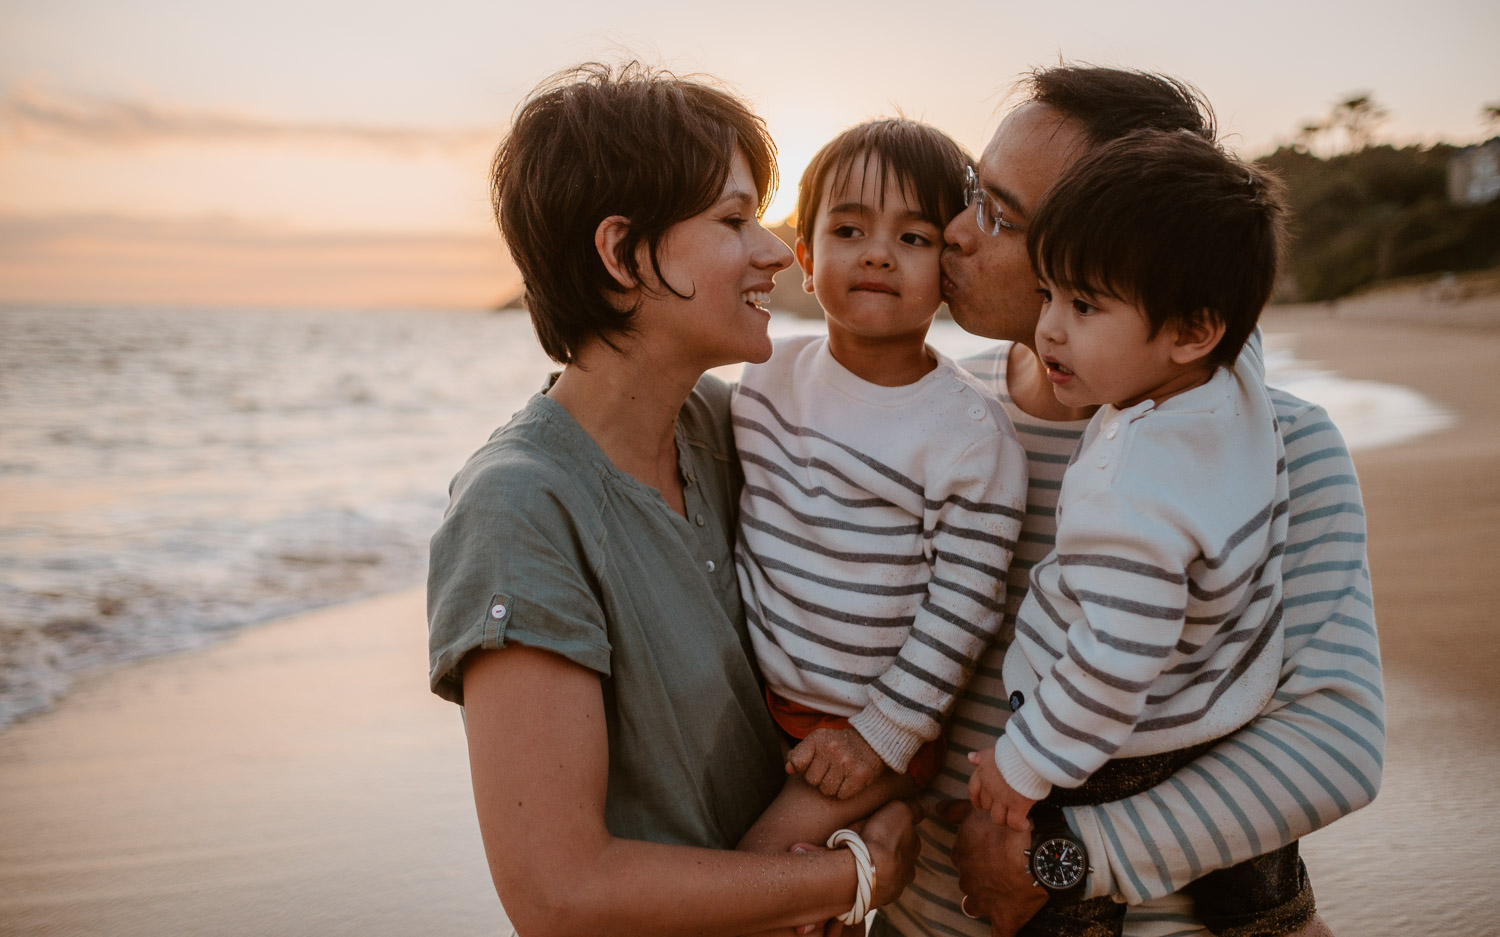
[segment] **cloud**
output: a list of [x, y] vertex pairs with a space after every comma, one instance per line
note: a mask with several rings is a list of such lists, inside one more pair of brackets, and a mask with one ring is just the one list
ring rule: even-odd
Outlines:
[[229, 112], [193, 111], [155, 103], [82, 94], [62, 94], [21, 87], [0, 101], [0, 136], [26, 141], [42, 137], [101, 147], [140, 147], [187, 144], [228, 144], [251, 145], [289, 143], [356, 146], [409, 155], [425, 151], [453, 151], [493, 147], [498, 137], [498, 129], [434, 128], [287, 121]]

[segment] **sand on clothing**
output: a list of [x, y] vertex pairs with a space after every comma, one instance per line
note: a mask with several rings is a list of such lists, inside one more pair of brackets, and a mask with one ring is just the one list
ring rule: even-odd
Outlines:
[[[422, 595], [408, 592], [265, 625], [208, 650], [108, 671], [89, 678], [56, 709], [0, 733], [0, 933], [7, 935], [314, 935], [505, 934], [507, 925], [490, 885], [475, 824], [459, 710], [427, 693]], [[1342, 937], [1477, 932], [1500, 918], [1492, 880], [1500, 825], [1492, 787], [1500, 769], [1500, 649], [1492, 624], [1500, 590], [1495, 548], [1500, 522], [1500, 302], [1443, 305], [1416, 295], [1403, 300], [1277, 310], [1266, 321], [1269, 332], [1295, 333], [1296, 355], [1351, 377], [1412, 386], [1459, 417], [1449, 430], [1355, 455], [1368, 509], [1376, 606], [1387, 676], [1390, 740], [1385, 785], [1374, 805], [1310, 837], [1304, 848], [1324, 916]]]

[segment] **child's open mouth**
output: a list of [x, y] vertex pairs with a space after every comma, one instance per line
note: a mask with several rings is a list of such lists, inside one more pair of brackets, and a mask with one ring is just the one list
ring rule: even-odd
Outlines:
[[1068, 368], [1055, 359], [1048, 357], [1044, 357], [1043, 360], [1046, 367], [1050, 373], [1060, 376], [1072, 376], [1073, 372]]

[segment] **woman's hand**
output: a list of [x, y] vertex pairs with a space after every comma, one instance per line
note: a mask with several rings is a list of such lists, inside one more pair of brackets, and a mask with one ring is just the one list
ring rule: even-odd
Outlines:
[[813, 731], [787, 755], [788, 774], [802, 774], [807, 783], [821, 791], [825, 796], [847, 799], [861, 792], [887, 768], [882, 759], [856, 730], [820, 728]]
[[920, 843], [914, 827], [926, 813], [915, 799], [893, 801], [878, 810], [863, 823], [860, 832], [869, 852], [877, 874], [871, 906], [882, 906], [894, 900], [915, 877], [915, 862], [920, 850]]

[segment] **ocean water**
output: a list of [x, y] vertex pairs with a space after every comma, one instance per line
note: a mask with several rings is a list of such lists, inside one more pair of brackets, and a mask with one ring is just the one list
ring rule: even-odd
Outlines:
[[[469, 455], [537, 390], [550, 367], [524, 314], [438, 311], [234, 311], [0, 308], [0, 726], [49, 706], [88, 668], [198, 647], [248, 625], [302, 610], [421, 583], [428, 539], [442, 516], [448, 481]], [[1344, 380], [1298, 366], [1289, 347], [1272, 335], [1267, 344], [1271, 382], [1329, 406], [1352, 445], [1384, 444], [1438, 427], [1449, 417], [1406, 389]], [[931, 342], [957, 358], [990, 344], [939, 321]], [[773, 334], [817, 330], [820, 323], [777, 317]]]

